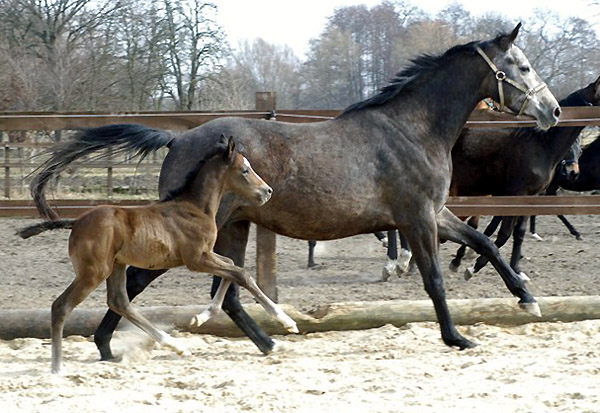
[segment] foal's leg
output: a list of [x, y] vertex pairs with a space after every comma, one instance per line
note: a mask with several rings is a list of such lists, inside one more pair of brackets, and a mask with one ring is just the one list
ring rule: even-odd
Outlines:
[[90, 273], [84, 269], [81, 269], [76, 278], [58, 298], [53, 302], [51, 312], [51, 324], [52, 356], [51, 369], [52, 373], [59, 373], [61, 369], [62, 357], [62, 339], [65, 321], [67, 317], [77, 305], [81, 303], [91, 292], [95, 290], [105, 277]]
[[405, 233], [418, 267], [422, 275], [425, 289], [432, 300], [440, 326], [442, 338], [445, 344], [463, 349], [476, 346], [475, 344], [459, 334], [455, 327], [450, 315], [445, 297], [444, 284], [439, 264], [439, 245], [435, 215], [432, 210], [427, 217], [427, 211], [423, 211], [421, 217], [411, 223], [410, 230]]
[[212, 252], [205, 252], [197, 259], [184, 257], [184, 261], [190, 270], [198, 272], [208, 272], [223, 277], [232, 281], [247, 289], [268, 313], [279, 320], [284, 327], [290, 332], [295, 333], [299, 332], [295, 322], [275, 303], [260, 289], [252, 277], [249, 276], [242, 268], [235, 266], [229, 258], [220, 256]]
[[539, 241], [543, 241], [543, 238], [537, 234], [536, 229], [536, 216], [531, 216], [530, 219], [530, 233], [533, 238]]
[[395, 231], [388, 231], [387, 244], [387, 256], [388, 260], [382, 271], [382, 280], [387, 281], [392, 274], [396, 273], [399, 277], [401, 273], [398, 273], [398, 265], [397, 258], [398, 260], [397, 237]]
[[[223, 302], [222, 309], [243, 332], [252, 340], [262, 353], [268, 354], [273, 350], [275, 343], [246, 312], [239, 301], [239, 286], [233, 282], [228, 289]], [[245, 252], [248, 239], [250, 221], [237, 221], [239, 222], [225, 224], [219, 230], [216, 244], [214, 248], [215, 252], [224, 256], [231, 258], [238, 267], [243, 267], [245, 260]], [[216, 293], [222, 280], [220, 276], [214, 276], [211, 291], [211, 296]]]
[[217, 291], [212, 300], [208, 308], [201, 313], [194, 316], [191, 321], [190, 325], [198, 327], [200, 326], [210, 319], [218, 314], [221, 309], [225, 296], [232, 282], [231, 280], [222, 280], [218, 287]]
[[[110, 360], [115, 359], [110, 348], [110, 342], [113, 334], [121, 318], [121, 316], [111, 310], [108, 310], [94, 334], [94, 341], [101, 355], [101, 360]], [[127, 294], [130, 301], [134, 299], [139, 294], [154, 280], [159, 276], [165, 273], [168, 270], [150, 270], [142, 269], [130, 266], [127, 270]]]
[[108, 305], [112, 311], [124, 317], [149, 335], [161, 345], [168, 347], [181, 355], [190, 355], [189, 351], [185, 350], [176, 343], [175, 339], [166, 333], [158, 329], [153, 325], [135, 308], [131, 304], [126, 291], [126, 278], [125, 265], [115, 263], [113, 271], [107, 280], [107, 299]]
[[522, 309], [537, 316], [541, 315], [538, 304], [533, 296], [529, 292], [524, 282], [510, 267], [501, 256], [499, 250], [491, 240], [483, 234], [465, 224], [460, 220], [445, 207], [437, 216], [438, 224], [439, 236], [444, 239], [467, 245], [478, 253], [487, 257], [500, 275], [511, 293], [520, 299], [519, 304]]

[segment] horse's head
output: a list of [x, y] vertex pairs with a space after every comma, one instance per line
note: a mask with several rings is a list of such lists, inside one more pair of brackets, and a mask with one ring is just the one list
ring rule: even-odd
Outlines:
[[227, 145], [227, 149], [224, 156], [229, 165], [225, 177], [225, 188], [235, 193], [247, 201], [254, 205], [260, 206], [267, 202], [271, 197], [273, 190], [252, 168], [247, 158], [235, 150], [235, 144], [232, 137], [229, 137]]
[[562, 160], [559, 164], [556, 172], [569, 182], [573, 182], [578, 178], [580, 170], [578, 160], [581, 155], [582, 151], [579, 137], [571, 146], [569, 150]]
[[524, 113], [535, 118], [539, 127], [543, 129], [547, 129], [557, 124], [561, 111], [559, 104], [546, 85], [532, 67], [524, 54], [514, 43], [521, 25], [520, 22], [511, 33], [501, 35], [493, 40], [479, 44], [476, 49], [491, 70], [490, 75], [485, 81], [492, 98], [500, 103], [501, 111], [505, 106], [520, 115]]

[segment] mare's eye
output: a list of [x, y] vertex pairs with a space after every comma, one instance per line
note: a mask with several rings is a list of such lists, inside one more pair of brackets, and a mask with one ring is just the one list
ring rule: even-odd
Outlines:
[[506, 62], [508, 65], [512, 65], [516, 63], [515, 62], [512, 58], [508, 57], [506, 58]]

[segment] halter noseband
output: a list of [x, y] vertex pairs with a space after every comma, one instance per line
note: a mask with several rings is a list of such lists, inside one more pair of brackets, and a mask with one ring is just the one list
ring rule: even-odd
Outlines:
[[533, 88], [529, 89], [513, 80], [507, 77], [505, 72], [498, 69], [496, 65], [492, 61], [479, 46], [475, 46], [475, 49], [478, 53], [486, 62], [494, 73], [497, 80], [500, 103], [500, 111], [505, 111], [504, 99], [503, 82], [506, 82], [525, 94], [525, 98], [517, 116], [522, 115], [530, 100], [540, 91], [548, 86], [543, 82], [542, 82]]

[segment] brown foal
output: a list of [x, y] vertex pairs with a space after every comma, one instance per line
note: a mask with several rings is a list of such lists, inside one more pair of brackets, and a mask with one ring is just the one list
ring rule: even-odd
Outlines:
[[155, 327], [131, 305], [126, 292], [126, 264], [148, 269], [166, 269], [184, 265], [192, 271], [215, 274], [224, 278], [209, 309], [193, 319], [192, 323], [201, 324], [219, 310], [224, 294], [232, 281], [249, 290], [268, 313], [274, 316], [291, 332], [298, 332], [295, 322], [262, 292], [252, 278], [230, 260], [213, 252], [217, 236], [216, 214], [224, 194], [230, 190], [253, 205], [262, 205], [270, 199], [272, 190], [253, 170], [245, 157], [235, 151], [233, 140], [221, 136], [188, 179], [182, 188], [167, 201], [140, 207], [99, 206], [75, 219], [44, 222], [20, 230], [18, 234], [24, 238], [52, 229], [72, 228], [69, 240], [69, 254], [77, 277], [52, 305], [52, 372], [57, 374], [61, 370], [63, 328], [67, 316], [103, 281], [107, 281], [107, 300], [110, 308], [143, 330], [159, 343], [181, 354], [189, 354], [171, 336]]

